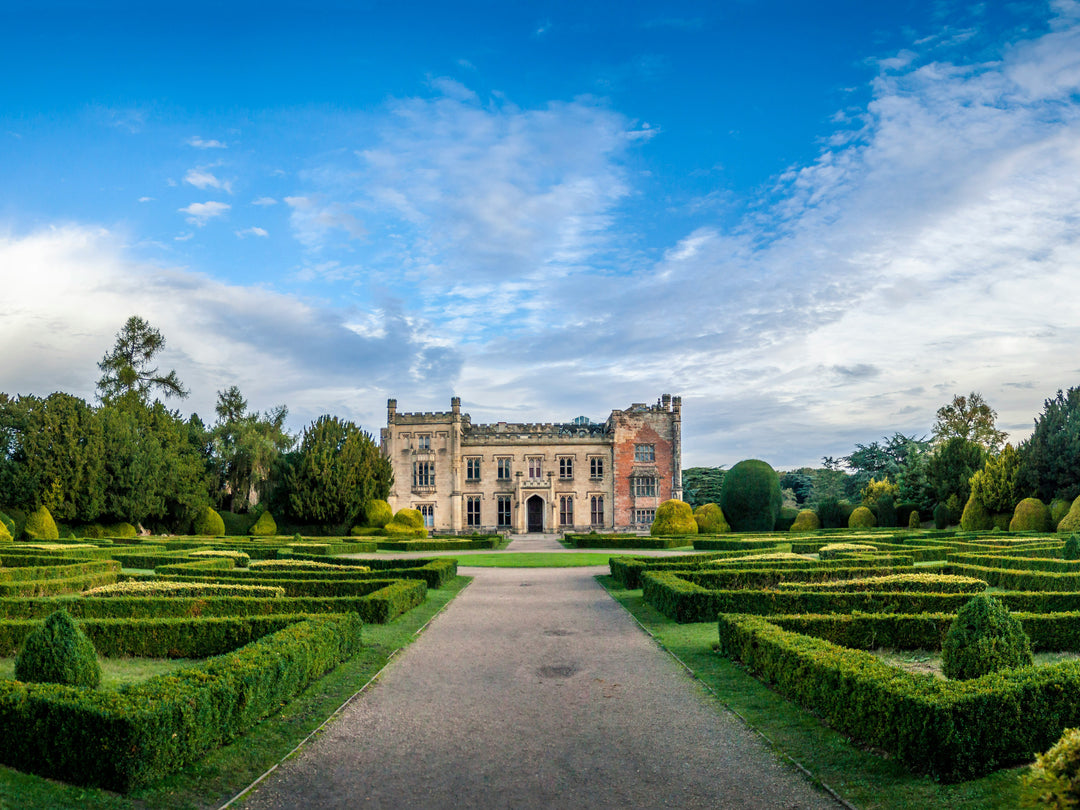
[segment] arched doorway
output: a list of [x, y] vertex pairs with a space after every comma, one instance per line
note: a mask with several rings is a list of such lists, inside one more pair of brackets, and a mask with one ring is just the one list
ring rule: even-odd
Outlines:
[[526, 500], [527, 525], [526, 530], [531, 533], [544, 531], [544, 514], [545, 506], [543, 498], [538, 495], [534, 495]]

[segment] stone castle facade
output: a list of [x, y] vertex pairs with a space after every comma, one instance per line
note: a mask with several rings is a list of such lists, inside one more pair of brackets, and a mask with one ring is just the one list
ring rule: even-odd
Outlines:
[[395, 481], [388, 501], [395, 510], [406, 507], [419, 509], [430, 529], [442, 533], [498, 532], [619, 531], [647, 530], [660, 503], [671, 498], [681, 498], [681, 398], [665, 394], [655, 405], [635, 404], [624, 410], [613, 410], [604, 424], [594, 424], [582, 416], [570, 423], [515, 423], [473, 424], [469, 415], [461, 412], [459, 397], [452, 398], [449, 412], [399, 413], [396, 399], [388, 400], [387, 427], [381, 431], [381, 450], [392, 465]]

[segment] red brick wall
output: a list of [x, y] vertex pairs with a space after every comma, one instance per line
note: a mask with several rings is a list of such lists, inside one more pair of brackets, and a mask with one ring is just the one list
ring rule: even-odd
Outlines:
[[[672, 413], [665, 411], [650, 410], [645, 411], [620, 412], [615, 414], [614, 453], [615, 528], [624, 528], [632, 525], [634, 508], [656, 508], [662, 501], [672, 498], [673, 460], [671, 433]], [[652, 498], [633, 498], [630, 479], [635, 469], [654, 468], [657, 479], [657, 495]], [[634, 463], [635, 444], [653, 444], [655, 448], [655, 464]]]

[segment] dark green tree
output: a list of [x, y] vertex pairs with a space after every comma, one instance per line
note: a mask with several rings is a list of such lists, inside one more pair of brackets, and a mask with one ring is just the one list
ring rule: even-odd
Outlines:
[[144, 403], [149, 402], [152, 391], [160, 391], [165, 397], [176, 396], [182, 399], [188, 395], [174, 369], [162, 375], [157, 366], [151, 366], [154, 357], [164, 349], [165, 339], [160, 332], [139, 316], [133, 315], [126, 322], [116, 337], [116, 343], [99, 364], [102, 375], [98, 382], [98, 393], [102, 402], [109, 403], [127, 397], [133, 397]]
[[1032, 492], [1046, 503], [1056, 497], [1072, 501], [1080, 494], [1080, 387], [1073, 387], [1064, 393], [1059, 390], [1055, 398], [1045, 400], [1043, 413], [1036, 419], [1032, 436], [1020, 445], [1019, 485], [1022, 491]]
[[287, 483], [291, 512], [299, 521], [327, 526], [348, 526], [362, 523], [366, 506], [373, 499], [386, 500], [392, 484], [392, 469], [388, 460], [384, 458], [369, 434], [350, 421], [324, 415], [306, 428], [301, 439], [296, 461], [288, 470]]
[[797, 504], [801, 505], [810, 500], [813, 490], [813, 479], [808, 473], [802, 470], [780, 473], [780, 478], [781, 490], [790, 489], [794, 493]]
[[961, 508], [966, 503], [970, 493], [970, 480], [973, 474], [982, 468], [986, 454], [982, 446], [962, 437], [952, 437], [936, 447], [928, 459], [926, 473], [928, 483], [939, 502], [947, 502], [951, 496], [955, 496]]
[[719, 503], [721, 489], [725, 472], [723, 468], [719, 467], [700, 467], [688, 468], [682, 471], [683, 499], [693, 508], [709, 503]]
[[274, 408], [260, 416], [258, 412], [247, 412], [247, 403], [236, 385], [218, 393], [216, 410], [218, 421], [214, 428], [213, 435], [215, 452], [220, 463], [220, 473], [229, 508], [234, 512], [245, 512], [261, 500], [277, 466], [278, 457], [292, 447], [296, 440], [284, 429], [288, 411], [284, 405]]

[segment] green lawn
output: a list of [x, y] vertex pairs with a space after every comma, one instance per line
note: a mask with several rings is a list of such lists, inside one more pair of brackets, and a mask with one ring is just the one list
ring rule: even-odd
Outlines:
[[983, 778], [953, 785], [942, 785], [926, 777], [914, 775], [894, 761], [861, 749], [797, 706], [780, 697], [738, 665], [714, 651], [719, 639], [715, 622], [678, 624], [644, 603], [641, 591], [626, 591], [608, 575], [597, 579], [664, 647], [680, 659], [725, 705], [831, 788], [862, 810], [910, 810], [914, 808], [949, 808], [953, 810], [982, 810], [986, 808], [1013, 809], [1019, 806], [1018, 777], [1022, 769], [1002, 770]]
[[617, 556], [623, 552], [609, 552], [599, 553], [587, 552], [577, 553], [555, 552], [500, 552], [489, 554], [470, 554], [457, 557], [459, 567], [473, 566], [484, 567], [508, 567], [512, 568], [602, 566], [606, 566], [611, 556]]
[[0, 767], [0, 808], [19, 808], [23, 810], [50, 810], [61, 807], [76, 807], [94, 810], [153, 810], [157, 808], [172, 810], [219, 807], [286, 755], [383, 667], [392, 653], [412, 642], [418, 630], [449, 602], [470, 580], [466, 577], [459, 577], [445, 589], [429, 590], [426, 602], [387, 625], [365, 625], [364, 632], [365, 647], [362, 652], [314, 684], [296, 699], [232, 744], [212, 752], [198, 763], [154, 785], [123, 796], [97, 789], [75, 787]]
[[[141, 682], [157, 675], [166, 674], [189, 665], [194, 662], [186, 659], [155, 659], [125, 657], [121, 658], [98, 658], [102, 673], [101, 690], [115, 690], [125, 685]], [[14, 657], [0, 658], [0, 679], [14, 679], [15, 661]]]

